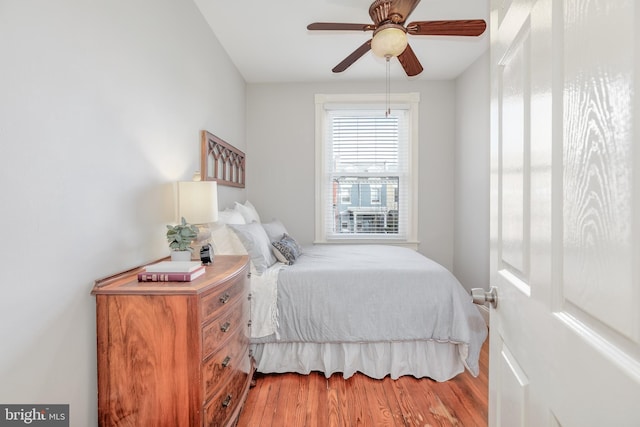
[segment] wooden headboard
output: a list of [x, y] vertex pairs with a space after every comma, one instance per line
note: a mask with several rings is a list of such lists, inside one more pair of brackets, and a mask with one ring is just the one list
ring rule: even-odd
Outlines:
[[240, 150], [207, 131], [204, 129], [201, 133], [201, 180], [206, 181], [217, 181], [218, 185], [224, 185], [242, 188], [245, 188], [245, 154]]

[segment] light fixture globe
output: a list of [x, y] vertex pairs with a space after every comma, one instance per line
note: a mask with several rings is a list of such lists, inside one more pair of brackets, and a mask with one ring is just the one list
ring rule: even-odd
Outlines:
[[371, 48], [374, 54], [380, 57], [395, 57], [401, 54], [406, 49], [408, 42], [405, 29], [400, 26], [391, 24], [388, 26], [382, 26], [375, 31], [371, 44]]

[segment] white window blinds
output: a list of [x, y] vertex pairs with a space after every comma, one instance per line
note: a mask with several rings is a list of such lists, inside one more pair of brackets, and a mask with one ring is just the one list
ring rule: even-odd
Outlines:
[[327, 239], [406, 239], [408, 215], [409, 184], [409, 115], [407, 109], [394, 109], [387, 118], [382, 108], [353, 110], [327, 108], [326, 113], [326, 122], [323, 183], [324, 187], [324, 227]]
[[331, 137], [330, 146], [334, 163], [333, 172], [355, 172], [362, 173], [392, 171], [398, 171], [399, 129], [399, 117], [384, 117], [369, 115], [365, 112], [352, 112], [330, 111], [328, 115], [331, 128], [330, 133]]

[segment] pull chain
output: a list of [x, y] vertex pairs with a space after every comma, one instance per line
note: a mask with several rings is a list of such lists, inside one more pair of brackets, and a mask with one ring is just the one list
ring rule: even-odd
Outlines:
[[386, 56], [386, 106], [385, 117], [389, 117], [390, 113], [390, 56]]

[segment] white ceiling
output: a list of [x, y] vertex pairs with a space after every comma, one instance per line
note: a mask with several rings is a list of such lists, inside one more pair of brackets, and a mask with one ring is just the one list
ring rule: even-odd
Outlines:
[[[198, 6], [220, 42], [244, 78], [249, 83], [352, 81], [357, 80], [385, 80], [385, 59], [375, 57], [372, 52], [368, 52], [342, 73], [333, 73], [331, 69], [372, 36], [372, 32], [307, 31], [306, 26], [313, 22], [341, 22], [371, 24], [368, 10], [372, 0], [276, 0], [264, 1], [194, 0]], [[407, 36], [410, 44], [425, 70], [420, 75], [411, 78], [407, 77], [396, 58], [391, 61], [391, 79], [410, 79], [431, 80], [455, 78], [480, 56], [489, 46], [488, 30], [479, 37]], [[407, 22], [415, 21], [457, 19], [484, 19], [488, 22], [488, 0], [422, 0], [408, 18]]]

